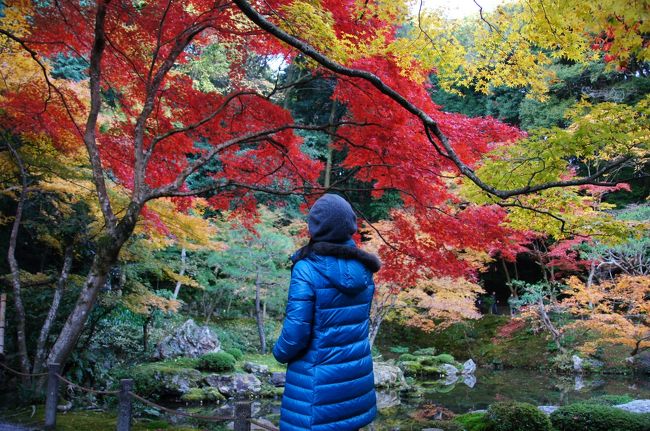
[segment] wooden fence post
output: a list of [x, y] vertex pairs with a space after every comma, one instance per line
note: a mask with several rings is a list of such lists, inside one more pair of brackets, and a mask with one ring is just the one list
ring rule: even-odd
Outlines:
[[59, 380], [58, 375], [60, 371], [60, 364], [56, 363], [50, 363], [48, 366], [48, 375], [46, 399], [45, 412], [45, 430], [51, 431], [56, 429], [56, 418], [58, 399], [58, 386]]
[[251, 431], [251, 424], [249, 420], [252, 416], [252, 403], [249, 401], [235, 401], [235, 408], [234, 431]]
[[120, 392], [118, 396], [119, 402], [117, 422], [117, 431], [130, 431], [132, 422], [132, 399], [130, 393], [133, 389], [134, 383], [133, 379], [122, 379], [120, 382]]

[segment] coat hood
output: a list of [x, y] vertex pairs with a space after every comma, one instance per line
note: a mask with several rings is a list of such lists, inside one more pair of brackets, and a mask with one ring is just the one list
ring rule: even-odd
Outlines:
[[[337, 243], [319, 242], [313, 243], [298, 251], [291, 260], [295, 262], [312, 254], [319, 256], [324, 259], [324, 275], [334, 287], [343, 293], [354, 295], [366, 289], [372, 282], [372, 274], [380, 269], [381, 263], [375, 255], [366, 252], [357, 248], [353, 240], [341, 244]], [[335, 257], [330, 260], [326, 257]]]

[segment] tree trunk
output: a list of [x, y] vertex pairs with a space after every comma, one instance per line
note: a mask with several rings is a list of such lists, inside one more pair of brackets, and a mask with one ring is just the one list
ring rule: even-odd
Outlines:
[[[180, 277], [184, 275], [186, 270], [186, 249], [184, 246], [181, 251], [181, 265], [179, 273]], [[173, 295], [173, 299], [176, 300], [178, 296], [180, 289], [182, 285], [181, 280], [177, 281]]]
[[5, 335], [6, 309], [6, 294], [2, 293], [0, 296], [0, 362], [4, 362], [5, 354], [4, 355]]
[[68, 245], [65, 250], [63, 266], [61, 271], [47, 317], [44, 322], [39, 335], [33, 367], [33, 374], [39, 374], [45, 365], [45, 361], [47, 350], [47, 339], [50, 333], [51, 327], [56, 317], [62, 296], [67, 282], [73, 258], [73, 245]]
[[255, 314], [258, 330], [260, 340], [261, 352], [262, 354], [266, 354], [266, 342], [262, 312], [260, 296], [261, 294], [261, 286], [260, 273], [258, 268], [256, 275], [255, 284]]
[[542, 322], [547, 329], [551, 334], [554, 341], [557, 347], [562, 353], [566, 353], [566, 351], [561, 344], [561, 334], [554, 326], [546, 312], [545, 305], [543, 302], [543, 297], [540, 295], [538, 302], [538, 307]]
[[143, 335], [142, 342], [143, 352], [146, 353], [148, 352], [149, 336], [149, 326], [152, 319], [152, 315], [150, 313], [145, 320], [143, 324]]
[[99, 239], [95, 256], [89, 272], [74, 309], [68, 317], [56, 341], [49, 354], [48, 361], [64, 365], [77, 342], [83, 330], [85, 324], [95, 304], [100, 291], [105, 285], [108, 273], [117, 261], [120, 250], [132, 233], [142, 206], [143, 205], [133, 202], [129, 206], [126, 214], [114, 231]]
[[[22, 373], [29, 374], [31, 368], [27, 350], [25, 321], [26, 317], [22, 296], [19, 268], [15, 255], [19, 228], [22, 220], [22, 215], [27, 196], [27, 172], [18, 153], [8, 141], [6, 143], [20, 170], [21, 184], [21, 194], [17, 206], [15, 216], [10, 235], [7, 257], [11, 273], [12, 285], [14, 297], [17, 343], [19, 358], [20, 369]], [[28, 375], [21, 378], [25, 382], [29, 380]]]
[[336, 101], [332, 101], [332, 105], [329, 118], [329, 122], [330, 126], [328, 131], [331, 135], [327, 150], [327, 155], [325, 172], [324, 185], [325, 188], [329, 188], [331, 184], [332, 159], [333, 155], [333, 148], [332, 144], [334, 141], [334, 136], [333, 136], [336, 131], [336, 127], [333, 126], [334, 120], [336, 113], [336, 109], [337, 105]]

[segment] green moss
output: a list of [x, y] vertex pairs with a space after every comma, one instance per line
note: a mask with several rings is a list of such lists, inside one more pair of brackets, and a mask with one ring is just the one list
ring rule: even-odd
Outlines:
[[418, 356], [431, 356], [435, 355], [436, 349], [433, 347], [429, 347], [427, 348], [419, 349], [413, 352], [413, 355]]
[[417, 357], [415, 355], [408, 353], [406, 353], [399, 356], [399, 360], [403, 362], [412, 361], [417, 361]]
[[229, 349], [223, 350], [234, 357], [236, 361], [240, 361], [243, 357], [244, 356], [242, 351], [240, 349], [236, 348], [231, 348]]
[[579, 403], [561, 407], [550, 415], [554, 427], [559, 431], [646, 431], [650, 430], [650, 414], [642, 414], [632, 413], [613, 407], [606, 405]]
[[635, 400], [628, 395], [602, 395], [597, 397], [592, 398], [583, 402], [589, 404], [593, 404], [613, 406], [615, 405], [628, 403]]
[[120, 377], [129, 377], [134, 380], [135, 390], [138, 394], [145, 396], [178, 395], [186, 392], [190, 389], [197, 386], [202, 377], [200, 372], [192, 368], [188, 368], [181, 366], [185, 362], [169, 361], [153, 363], [145, 363], [120, 372]]
[[[114, 431], [116, 426], [116, 415], [103, 412], [77, 411], [69, 411], [69, 412], [57, 414], [57, 431], [78, 431], [82, 430], [103, 431]], [[0, 412], [0, 417], [10, 417], [13, 423], [29, 426], [33, 426], [44, 422], [44, 406], [38, 406], [33, 416], [31, 409], [24, 413], [9, 411]], [[189, 426], [173, 426], [164, 421], [156, 420], [158, 421], [135, 420], [132, 427], [133, 431], [161, 430], [178, 431], [196, 431], [200, 429]]]
[[460, 415], [454, 418], [453, 420], [462, 426], [467, 431], [489, 431], [489, 422], [487, 418], [486, 413], [465, 413], [467, 414]]
[[218, 352], [216, 353], [209, 353], [202, 355], [199, 359], [198, 368], [203, 371], [222, 372], [227, 372], [235, 370], [236, 359], [231, 354], [224, 352]]
[[244, 370], [240, 367], [246, 362], [252, 362], [254, 363], [268, 366], [270, 372], [282, 372], [286, 371], [286, 365], [278, 363], [273, 356], [274, 355], [268, 354], [264, 355], [260, 354], [245, 354], [239, 362], [237, 368], [240, 372]]
[[204, 388], [193, 388], [188, 392], [182, 395], [181, 398], [182, 401], [193, 403], [204, 402], [215, 402], [222, 401], [227, 398], [219, 392], [216, 388], [208, 387]]

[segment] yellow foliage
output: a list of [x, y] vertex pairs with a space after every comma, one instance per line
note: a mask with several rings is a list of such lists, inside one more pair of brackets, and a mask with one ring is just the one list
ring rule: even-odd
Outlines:
[[477, 295], [484, 293], [483, 288], [477, 284], [461, 278], [453, 278], [445, 277], [424, 280], [420, 281], [415, 287], [399, 294], [399, 304], [396, 310], [398, 317], [405, 325], [418, 327], [426, 331], [441, 329], [453, 323], [466, 319], [478, 319], [481, 315], [475, 305]]
[[179, 301], [172, 299], [167, 299], [154, 294], [143, 285], [139, 283], [135, 283], [132, 287], [132, 292], [124, 296], [122, 300], [126, 307], [135, 313], [147, 315], [156, 309], [167, 312], [176, 312], [180, 305]]
[[572, 276], [567, 283], [569, 287], [566, 298], [560, 304], [580, 319], [571, 324], [567, 328], [586, 328], [597, 332], [601, 336], [596, 340], [585, 343], [581, 348], [587, 353], [592, 352], [602, 343], [614, 343], [623, 344], [634, 349], [650, 348], [650, 281], [650, 276], [636, 276], [622, 275], [611, 280], [589, 285]]

